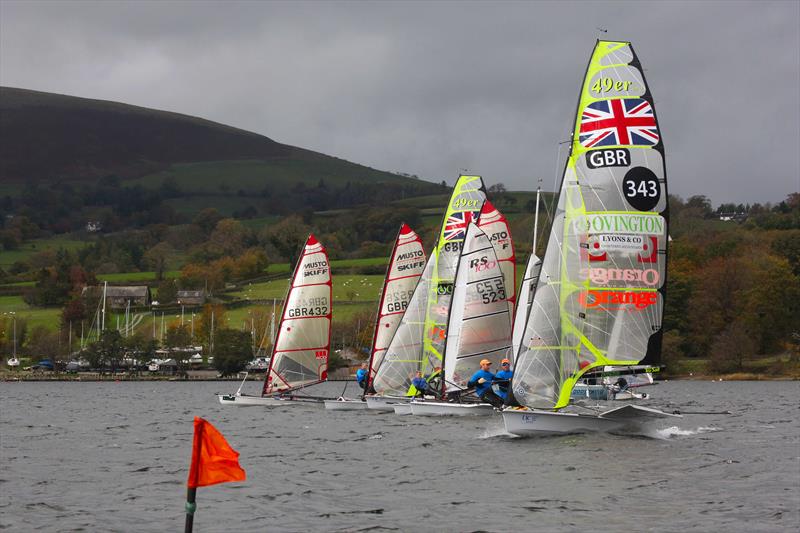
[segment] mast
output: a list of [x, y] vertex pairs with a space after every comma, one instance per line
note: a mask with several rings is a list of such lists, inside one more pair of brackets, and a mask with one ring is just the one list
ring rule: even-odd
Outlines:
[[540, 201], [541, 183], [541, 178], [537, 187], [536, 196], [536, 203], [535, 210], [534, 227], [532, 248], [532, 252], [535, 256], [536, 252], [536, 248], [538, 231], [539, 205]]
[[102, 333], [105, 329], [106, 310], [107, 292], [107, 286], [108, 282], [104, 281], [103, 293], [102, 310], [101, 323], [100, 332]]

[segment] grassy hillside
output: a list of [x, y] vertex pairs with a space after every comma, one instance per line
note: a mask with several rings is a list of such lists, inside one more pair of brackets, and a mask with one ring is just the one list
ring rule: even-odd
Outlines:
[[231, 190], [260, 191], [268, 184], [278, 188], [296, 184], [300, 181], [317, 184], [321, 178], [328, 182], [372, 182], [419, 183], [413, 179], [381, 171], [304, 149], [278, 143], [267, 137], [196, 117], [113, 102], [0, 86], [0, 192], [13, 193], [28, 181], [81, 181], [114, 175], [156, 188], [169, 178], [185, 193], [216, 194], [226, 187]]

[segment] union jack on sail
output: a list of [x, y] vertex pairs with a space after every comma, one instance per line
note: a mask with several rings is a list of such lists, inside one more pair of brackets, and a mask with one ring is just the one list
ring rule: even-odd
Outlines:
[[649, 102], [643, 99], [618, 99], [597, 101], [586, 106], [582, 112], [579, 136], [580, 143], [587, 148], [602, 146], [633, 145], [651, 146], [657, 144], [660, 138], [652, 107]]
[[464, 239], [466, 235], [466, 229], [471, 221], [477, 221], [478, 217], [476, 213], [469, 211], [462, 212], [453, 212], [446, 220], [443, 234], [445, 242], [458, 239]]

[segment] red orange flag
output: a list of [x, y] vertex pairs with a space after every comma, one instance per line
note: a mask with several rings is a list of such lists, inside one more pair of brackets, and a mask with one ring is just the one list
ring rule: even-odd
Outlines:
[[246, 479], [245, 471], [240, 467], [238, 460], [239, 453], [232, 449], [223, 436], [210, 422], [198, 417], [194, 417], [194, 436], [192, 457], [188, 480], [188, 488], [192, 489], [227, 482], [242, 481]]

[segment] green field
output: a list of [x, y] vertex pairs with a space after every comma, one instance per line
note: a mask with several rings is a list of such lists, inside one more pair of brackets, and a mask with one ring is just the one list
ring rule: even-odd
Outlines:
[[[384, 279], [384, 275], [343, 275], [339, 276], [333, 275], [333, 294], [334, 302], [341, 301], [360, 301], [377, 302]], [[239, 299], [250, 300], [269, 300], [275, 298], [281, 300], [285, 297], [288, 286], [289, 278], [249, 284], [245, 285], [238, 290], [229, 294]]]
[[47, 250], [57, 250], [61, 248], [71, 251], [77, 250], [87, 245], [87, 241], [75, 240], [62, 236], [48, 239], [40, 239], [27, 242], [23, 244], [16, 250], [3, 250], [0, 254], [0, 268], [6, 270], [14, 263], [18, 261], [28, 261], [34, 254]]

